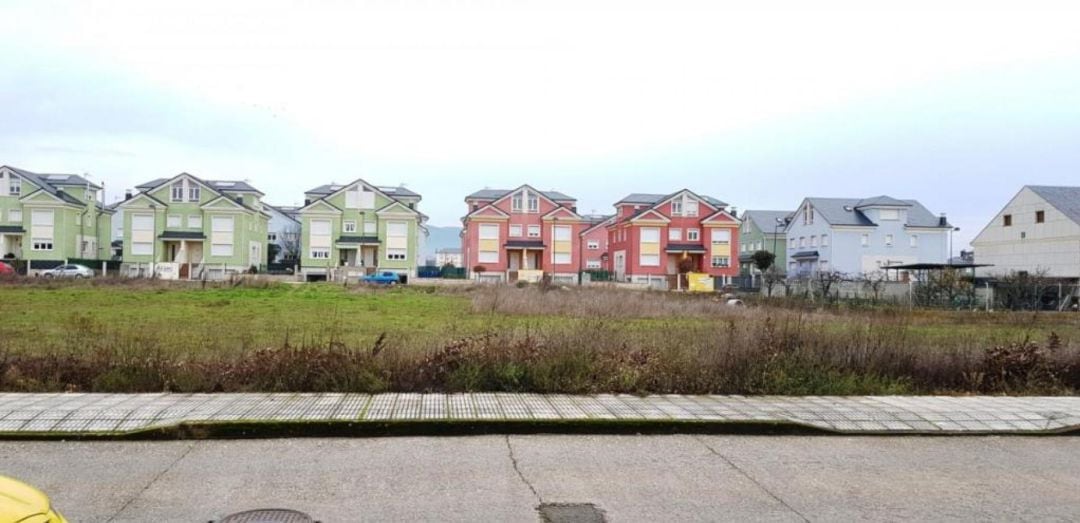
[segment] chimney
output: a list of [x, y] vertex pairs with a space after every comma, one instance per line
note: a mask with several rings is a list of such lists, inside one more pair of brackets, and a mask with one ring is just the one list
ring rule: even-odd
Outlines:
[[944, 227], [946, 227], [948, 224], [947, 220], [946, 215], [945, 213], [941, 213], [939, 219], [939, 226]]
[[125, 193], [124, 199], [126, 201], [131, 199], [133, 195], [131, 190], [126, 190]]
[[575, 206], [573, 206], [570, 208], [572, 212], [577, 213], [577, 207]]
[[304, 206], [307, 206], [311, 204], [311, 200], [309, 199], [305, 199], [304, 202]]
[[738, 214], [737, 207], [732, 206], [730, 212], [730, 213], [732, 216], [737, 218], [738, 216]]

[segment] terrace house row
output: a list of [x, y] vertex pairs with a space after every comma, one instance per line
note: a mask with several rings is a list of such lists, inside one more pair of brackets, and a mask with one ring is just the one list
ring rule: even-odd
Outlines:
[[653, 194], [633, 193], [614, 203], [616, 214], [606, 226], [608, 232], [612, 269], [617, 280], [671, 287], [682, 285], [676, 278], [681, 273], [693, 272], [709, 274], [717, 284], [727, 284], [739, 273], [738, 250], [740, 219], [726, 209], [727, 204], [715, 198], [684, 189], [670, 194]]
[[359, 179], [350, 183], [322, 185], [305, 192], [305, 205], [295, 212], [301, 223], [300, 273], [306, 280], [333, 279], [337, 277], [355, 277], [380, 271], [394, 272], [407, 279], [416, 275], [427, 217], [416, 209], [422, 196], [403, 187], [380, 187]]
[[0, 166], [0, 259], [29, 262], [30, 270], [53, 268], [75, 258], [85, 262], [109, 259], [113, 211], [101, 204], [103, 187], [75, 174], [40, 174], [9, 166]]
[[[583, 250], [581, 233], [596, 224], [577, 213], [576, 199], [557, 191], [540, 191], [528, 185], [523, 185], [515, 189], [483, 189], [465, 197], [468, 213], [462, 218], [463, 226], [461, 240], [464, 263], [468, 272], [480, 281], [538, 281], [546, 275], [557, 281], [575, 283], [583, 266], [583, 258], [593, 260], [590, 265], [602, 264], [602, 252], [599, 239], [587, 240]], [[594, 253], [586, 257], [582, 251]]]
[[945, 264], [949, 258], [949, 235], [953, 229], [944, 216], [935, 216], [918, 201], [896, 199], [886, 195], [869, 198], [807, 198], [802, 201], [786, 229], [788, 245], [785, 261], [788, 277], [795, 278], [808, 276], [821, 272], [837, 272], [852, 276], [878, 273], [891, 266], [911, 264]]
[[139, 185], [137, 194], [129, 194], [115, 207], [123, 211], [123, 271], [133, 275], [153, 275], [166, 279], [220, 279], [232, 274], [265, 269], [266, 259], [269, 215], [262, 202], [263, 192], [243, 181], [203, 180], [187, 172], [170, 178], [160, 178]]

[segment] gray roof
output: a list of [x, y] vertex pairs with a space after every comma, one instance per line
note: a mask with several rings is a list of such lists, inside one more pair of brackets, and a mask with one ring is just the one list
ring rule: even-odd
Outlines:
[[[72, 196], [63, 191], [62, 188], [52, 184], [50, 180], [46, 178], [48, 175], [40, 174], [9, 166], [7, 168], [33, 183], [47, 193], [52, 195], [60, 199], [66, 203], [82, 206], [86, 206], [86, 202]], [[54, 176], [62, 176], [66, 177], [78, 175], [51, 175]], [[33, 193], [26, 193], [22, 196], [26, 196]]]
[[398, 197], [413, 197], [420, 198], [419, 194], [402, 186], [393, 187], [391, 186], [376, 186], [379, 190], [391, 196]]
[[1056, 209], [1064, 214], [1071, 220], [1080, 225], [1080, 187], [1056, 186], [1026, 186], [1046, 201]]
[[[614, 204], [617, 205], [624, 203], [630, 203], [654, 205], [686, 189], [682, 189], [675, 192], [666, 194], [644, 193], [632, 193], [621, 199]], [[710, 204], [719, 208], [727, 207], [726, 203], [716, 198], [706, 195], [697, 195]]]
[[[263, 193], [245, 181], [231, 180], [204, 180], [188, 173], [181, 173], [181, 175], [186, 175], [196, 179], [220, 192], [224, 191], [235, 192], [255, 192], [263, 195]], [[137, 185], [136, 189], [148, 192], [175, 178], [176, 176], [168, 178], [159, 178]]]
[[910, 203], [887, 196], [883, 195], [874, 197], [863, 199], [854, 207], [859, 208], [879, 206], [904, 207], [911, 207]]
[[[391, 197], [420, 198], [421, 195], [402, 186], [395, 187], [389, 186], [374, 186], [380, 191]], [[325, 184], [306, 191], [304, 193], [320, 197], [329, 195], [351, 184], [351, 182], [347, 184]]]
[[869, 205], [908, 206], [908, 215], [907, 226], [918, 227], [940, 227], [939, 218], [932, 213], [916, 200], [904, 200], [883, 196], [866, 199], [852, 198], [822, 198], [812, 197], [807, 199], [814, 208], [816, 214], [833, 226], [874, 226], [875, 224], [858, 209], [861, 203], [866, 207], [865, 201], [895, 202], [899, 203], [878, 203]]
[[[748, 210], [743, 213], [743, 219], [753, 222], [758, 229], [766, 233], [772, 233], [777, 230], [777, 220], [784, 220], [795, 212], [793, 211], [757, 210]], [[786, 223], [782, 223], [781, 230]]]
[[[494, 200], [500, 198], [513, 191], [504, 189], [482, 189], [466, 196], [466, 199], [487, 199]], [[561, 202], [576, 201], [576, 199], [563, 193], [556, 191], [539, 191], [546, 197], [554, 201]]]

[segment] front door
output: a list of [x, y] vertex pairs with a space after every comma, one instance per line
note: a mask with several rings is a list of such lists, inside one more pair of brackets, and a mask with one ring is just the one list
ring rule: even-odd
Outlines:
[[624, 276], [625, 272], [625, 251], [617, 251], [614, 255], [614, 268], [615, 274], [617, 279], [622, 280]]

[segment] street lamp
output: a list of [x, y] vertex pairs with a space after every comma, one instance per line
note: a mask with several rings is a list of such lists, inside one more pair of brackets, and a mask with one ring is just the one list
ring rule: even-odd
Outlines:
[[950, 229], [949, 240], [949, 250], [948, 263], [952, 266], [953, 254], [954, 250], [953, 245], [953, 232], [957, 232], [961, 230], [959, 227], [954, 227]]

